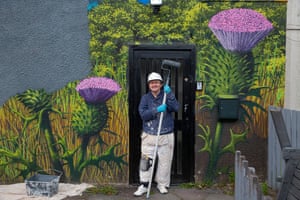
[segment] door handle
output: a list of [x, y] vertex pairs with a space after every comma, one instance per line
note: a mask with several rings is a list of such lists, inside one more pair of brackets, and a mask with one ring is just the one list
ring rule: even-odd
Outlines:
[[186, 113], [188, 109], [189, 104], [184, 104], [184, 113]]

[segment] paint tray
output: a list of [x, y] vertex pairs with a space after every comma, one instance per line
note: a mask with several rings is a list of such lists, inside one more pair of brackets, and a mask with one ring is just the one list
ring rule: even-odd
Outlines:
[[[25, 180], [26, 187], [26, 191], [28, 196], [44, 196], [51, 197], [56, 194], [58, 193], [58, 191], [59, 181], [62, 174], [63, 173], [57, 170], [48, 170], [47, 169], [47, 174], [43, 174], [46, 172], [42, 170], [37, 172], [31, 177], [30, 178]], [[60, 175], [50, 175], [48, 172], [51, 171], [55, 173]]]

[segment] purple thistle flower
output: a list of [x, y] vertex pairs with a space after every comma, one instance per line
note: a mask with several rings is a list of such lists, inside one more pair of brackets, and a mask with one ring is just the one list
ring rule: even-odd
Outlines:
[[269, 34], [269, 33], [273, 28], [272, 24], [261, 14], [256, 11], [249, 9], [240, 8], [231, 9], [222, 11], [212, 17], [208, 25], [214, 34], [225, 49], [235, 52], [247, 52], [251, 50], [256, 44]]
[[95, 104], [98, 103], [102, 103], [107, 101], [108, 100], [118, 92], [121, 90], [121, 89], [118, 83], [111, 79], [106, 77], [92, 77], [84, 79], [76, 86], [76, 89], [79, 93], [85, 100], [86, 102]]

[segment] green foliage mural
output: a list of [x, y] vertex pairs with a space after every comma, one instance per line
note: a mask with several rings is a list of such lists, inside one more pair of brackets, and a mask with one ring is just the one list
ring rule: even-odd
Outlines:
[[[282, 105], [284, 92], [285, 38], [285, 22], [286, 6], [284, 2], [271, 1], [265, 2], [251, 1], [207, 1], [191, 0], [187, 1], [165, 0], [158, 14], [154, 14], [150, 6], [134, 0], [103, 0], [90, 8], [88, 13], [90, 37], [90, 57], [93, 65], [89, 76], [81, 82], [75, 80], [60, 90], [49, 94], [42, 90], [29, 90], [10, 99], [0, 110], [0, 173], [2, 182], [13, 182], [24, 179], [34, 172], [41, 169], [54, 168], [64, 172], [64, 178], [71, 181], [108, 182], [124, 182], [128, 180], [127, 172], [128, 152], [128, 102], [126, 73], [127, 69], [129, 44], [194, 44], [197, 49], [196, 80], [203, 80], [204, 86], [203, 91], [197, 94], [196, 106], [197, 132], [196, 138], [203, 142], [198, 152], [208, 154], [209, 158], [204, 174], [206, 180], [213, 181], [218, 171], [218, 162], [224, 154], [234, 152], [237, 144], [246, 141], [250, 132], [263, 138], [267, 137], [265, 109], [270, 105]], [[216, 36], [218, 30], [216, 24], [209, 24], [218, 13], [234, 8], [245, 8], [259, 13], [272, 23], [272, 30], [255, 42], [250, 46], [232, 49], [232, 42], [227, 45], [228, 40]], [[215, 120], [207, 120], [215, 117], [218, 95], [223, 94], [238, 95], [240, 99], [240, 122], [243, 128], [237, 128], [235, 124], [229, 124], [229, 129], [224, 129], [225, 123]], [[100, 95], [107, 94], [101, 89], [109, 87], [108, 99]], [[117, 90], [111, 80], [115, 81], [122, 90]], [[228, 138], [228, 143], [224, 144], [223, 139]]]
[[[199, 136], [203, 139], [204, 145], [199, 151], [209, 153], [209, 159], [204, 178], [211, 182], [216, 177], [218, 160], [226, 153], [234, 153], [236, 144], [247, 140], [247, 134], [255, 132], [253, 128], [256, 121], [265, 121], [266, 117], [265, 109], [271, 103], [265, 99], [275, 99], [278, 104], [282, 104], [283, 74], [278, 75], [276, 84], [262, 83], [263, 80], [268, 81], [272, 80], [262, 78], [268, 69], [264, 64], [267, 56], [276, 59], [276, 64], [280, 71], [284, 72], [284, 57], [285, 35], [284, 31], [285, 21], [282, 17], [286, 9], [285, 4], [260, 2], [226, 1], [222, 2], [178, 1], [165, 1], [158, 14], [153, 14], [150, 6], [138, 4], [134, 1], [128, 1], [126, 5], [119, 3], [111, 4], [106, 0], [89, 14], [91, 24], [90, 28], [92, 35], [91, 43], [92, 57], [98, 65], [97, 61], [106, 59], [115, 53], [123, 55], [126, 59], [114, 56], [115, 61], [128, 59], [120, 50], [127, 49], [128, 42], [137, 44], [145, 42], [156, 44], [175, 44], [182, 43], [195, 44], [198, 50], [197, 63], [197, 79], [203, 80], [205, 85], [203, 93], [199, 95], [197, 101], [201, 102], [200, 110], [210, 109], [212, 113], [216, 112], [217, 100], [219, 94], [238, 94], [240, 99], [240, 119], [245, 128], [235, 132], [234, 127], [226, 134], [222, 122], [209, 123], [202, 119], [199, 120], [200, 132]], [[239, 24], [239, 20], [246, 20], [240, 15], [234, 16], [235, 12], [227, 14], [241, 26], [233, 27], [238, 35], [234, 35], [230, 38], [221, 40], [213, 34], [218, 31], [218, 27], [209, 27], [209, 21], [219, 12], [233, 8], [249, 8], [241, 10], [247, 12], [249, 18], [256, 20], [243, 37], [243, 31], [244, 24]], [[231, 138], [228, 144], [220, 146], [224, 137]], [[108, 17], [105, 13], [114, 13], [114, 20]], [[260, 131], [261, 137], [266, 137], [266, 131]], [[262, 18], [272, 20], [263, 24]], [[260, 128], [265, 129], [263, 124], [255, 124]], [[238, 42], [237, 47], [229, 42]], [[255, 27], [260, 31], [254, 31], [250, 29]]]

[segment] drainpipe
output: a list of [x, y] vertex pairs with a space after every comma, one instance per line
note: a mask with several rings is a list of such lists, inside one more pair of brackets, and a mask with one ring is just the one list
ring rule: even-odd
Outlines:
[[286, 61], [285, 84], [285, 91], [284, 108], [295, 110], [300, 110], [300, 91], [299, 87], [300, 79], [300, 25], [300, 0], [288, 0], [287, 7], [287, 15], [286, 38]]

